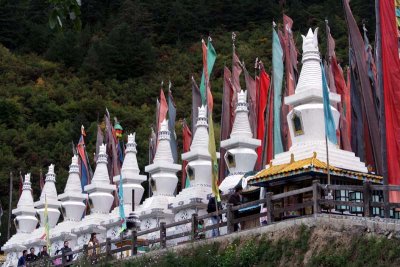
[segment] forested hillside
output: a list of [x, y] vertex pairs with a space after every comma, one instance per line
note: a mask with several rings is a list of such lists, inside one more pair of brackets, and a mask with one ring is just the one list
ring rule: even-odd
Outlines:
[[[293, 18], [295, 40], [301, 53], [301, 33], [305, 34], [309, 27], [320, 27], [321, 54], [325, 55], [325, 19], [329, 20], [332, 34], [336, 41], [336, 53], [344, 66], [347, 61], [347, 34], [341, 0], [240, 0], [234, 1], [222, 0], [176, 1], [154, 0], [82, 0], [81, 13], [82, 28], [77, 29], [67, 20], [59, 30], [49, 28], [49, 15], [54, 7], [46, 0], [0, 0], [0, 199], [5, 213], [2, 220], [0, 245], [5, 242], [8, 212], [9, 174], [12, 170], [14, 177], [13, 208], [18, 199], [19, 173], [31, 172], [35, 199], [39, 196], [39, 172], [41, 167], [46, 174], [49, 163], [54, 163], [56, 167], [58, 193], [63, 190], [72, 154], [71, 142], [78, 142], [81, 124], [87, 129], [87, 150], [89, 155], [94, 155], [97, 126], [101, 122], [107, 107], [111, 114], [119, 119], [126, 133], [136, 131], [137, 135], [139, 166], [143, 170], [148, 160], [148, 140], [151, 125], [155, 120], [155, 105], [162, 79], [166, 85], [169, 79], [173, 84], [172, 90], [177, 107], [177, 121], [186, 118], [190, 121], [191, 92], [190, 79], [192, 75], [199, 83], [201, 72], [201, 39], [210, 35], [218, 55], [211, 80], [215, 104], [215, 122], [220, 120], [223, 65], [230, 66], [232, 49], [231, 32], [235, 31], [237, 35], [236, 48], [241, 59], [252, 70], [255, 58], [259, 57], [270, 71], [271, 53], [271, 27], [273, 19], [281, 29], [283, 12]], [[359, 25], [366, 22], [370, 39], [374, 37], [374, 0], [352, 0], [351, 5]], [[180, 146], [181, 126], [178, 122], [176, 130]], [[90, 163], [94, 167], [93, 156]]]

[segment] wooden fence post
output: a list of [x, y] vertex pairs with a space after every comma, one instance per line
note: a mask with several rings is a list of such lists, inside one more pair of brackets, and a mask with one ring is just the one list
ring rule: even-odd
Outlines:
[[160, 222], [160, 242], [161, 248], [166, 248], [166, 223], [164, 222]]
[[369, 181], [365, 181], [363, 185], [363, 195], [364, 213], [364, 217], [371, 217], [371, 211], [370, 207], [371, 197], [370, 183]]
[[191, 232], [192, 240], [196, 240], [198, 237], [198, 214], [194, 213], [195, 214], [192, 214], [191, 228]]
[[61, 250], [62, 254], [62, 266], [65, 266], [66, 265], [66, 261], [65, 250], [63, 249]]
[[233, 222], [234, 218], [232, 210], [233, 205], [230, 203], [229, 203], [225, 206], [227, 207], [227, 211], [226, 215], [227, 219], [227, 234], [234, 232], [234, 226]]
[[266, 194], [266, 198], [267, 216], [267, 220], [268, 224], [270, 224], [274, 222], [274, 214], [272, 201], [272, 197], [273, 193], [271, 192], [267, 192]]
[[390, 214], [389, 199], [389, 191], [387, 187], [388, 186], [385, 186], [383, 192], [384, 208], [384, 218], [390, 218]]
[[[88, 262], [88, 244], [84, 244], [83, 247], [83, 260], [84, 262]], [[83, 263], [82, 265], [84, 265]]]
[[319, 201], [321, 197], [320, 189], [320, 185], [318, 180], [314, 180], [312, 181], [313, 193], [313, 212], [315, 217], [316, 215], [316, 214], [320, 213], [321, 209], [319, 202]]
[[112, 255], [111, 254], [111, 238], [106, 238], [106, 260], [109, 260], [110, 259]]
[[133, 230], [132, 233], [131, 239], [132, 243], [131, 248], [131, 254], [132, 256], [137, 255], [137, 230]]

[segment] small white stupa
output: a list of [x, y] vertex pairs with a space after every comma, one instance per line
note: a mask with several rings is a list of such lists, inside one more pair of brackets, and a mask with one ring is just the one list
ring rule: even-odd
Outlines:
[[224, 157], [225, 163], [229, 170], [229, 174], [222, 182], [219, 187], [223, 194], [226, 194], [233, 190], [236, 185], [240, 182], [244, 174], [253, 170], [258, 157], [255, 149], [261, 145], [261, 141], [253, 138], [248, 116], [247, 97], [246, 91], [242, 91], [238, 93], [238, 100], [235, 112], [235, 118], [230, 137], [231, 138], [221, 141], [221, 147], [226, 149], [227, 151]]
[[35, 202], [35, 206], [40, 220], [40, 227], [33, 231], [29, 239], [24, 243], [28, 248], [33, 247], [35, 248], [35, 252], [38, 253], [42, 246], [46, 244], [45, 235], [45, 215], [44, 217], [46, 201], [47, 203], [47, 208], [49, 228], [53, 229], [57, 223], [59, 219], [61, 212], [59, 211], [60, 207], [60, 202], [57, 197], [57, 192], [55, 184], [56, 180], [56, 175], [54, 171], [54, 166], [55, 165], [51, 164], [46, 175], [45, 182], [44, 186], [41, 193], [39, 201]]
[[207, 117], [207, 110], [206, 106], [198, 107], [198, 118], [196, 126], [196, 130], [193, 139], [189, 152], [182, 154], [182, 159], [188, 161], [186, 168], [187, 177], [190, 182], [190, 187], [183, 189], [176, 197], [172, 203], [171, 207], [175, 215], [175, 221], [179, 221], [191, 218], [192, 214], [196, 213], [199, 215], [207, 214], [206, 210], [208, 202], [207, 198], [211, 191], [211, 179], [212, 175], [211, 170], [211, 157], [208, 148], [209, 139]]
[[[323, 101], [321, 61], [319, 52], [317, 35], [318, 29], [313, 33], [311, 29], [309, 29], [307, 36], [303, 36], [303, 56], [302, 61], [303, 65], [294, 95], [285, 97], [285, 104], [293, 106], [293, 110], [289, 113], [287, 117], [292, 143], [289, 151], [278, 154], [272, 161], [273, 165], [289, 163], [293, 153], [295, 161], [312, 157], [315, 151], [319, 160], [326, 162], [326, 149]], [[328, 141], [329, 151], [329, 159], [330, 165], [344, 169], [362, 172], [367, 172], [367, 168], [353, 152], [345, 151], [340, 149], [335, 145]], [[340, 102], [340, 96], [335, 93], [329, 93], [331, 108], [337, 130], [340, 114], [332, 105], [333, 104]], [[267, 164], [266, 168], [270, 167]]]
[[52, 246], [51, 252], [54, 252], [62, 248], [64, 240], [69, 240], [70, 246], [74, 247], [76, 243], [77, 236], [71, 233], [71, 229], [76, 226], [77, 222], [81, 221], [86, 208], [86, 206], [84, 202], [87, 198], [87, 194], [80, 192], [82, 191], [80, 178], [79, 173], [78, 157], [74, 155], [70, 166], [68, 179], [63, 194], [58, 195], [58, 198], [61, 202], [61, 209], [64, 219], [64, 221], [58, 224], [55, 228], [50, 230], [50, 238]]
[[17, 232], [5, 243], [1, 249], [3, 251], [7, 254], [7, 258], [3, 266], [17, 266], [18, 258], [22, 255], [22, 251], [27, 248], [23, 244], [31, 235], [31, 234], [35, 229], [39, 220], [36, 217], [36, 211], [34, 207], [30, 178], [31, 174], [29, 172], [25, 177], [23, 185], [22, 192], [17, 205], [17, 208], [12, 210], [12, 214], [16, 216], [14, 222]]
[[[144, 190], [141, 183], [145, 181], [147, 177], [144, 175], [140, 175], [140, 171], [138, 166], [137, 157], [137, 152], [135, 138], [135, 133], [128, 135], [128, 140], [125, 151], [125, 156], [121, 170], [122, 179], [123, 195], [124, 208], [125, 216], [128, 217], [130, 213], [137, 209], [143, 196]], [[107, 237], [114, 238], [120, 238], [117, 235], [121, 227], [120, 212], [118, 206], [113, 209], [108, 219], [101, 224], [107, 229]], [[120, 175], [113, 178], [119, 189]], [[134, 191], [134, 201], [132, 194]], [[133, 199], [134, 203], [131, 203]]]
[[76, 247], [79, 248], [88, 243], [90, 238], [91, 233], [98, 233], [98, 238], [100, 242], [105, 241], [106, 233], [106, 229], [100, 224], [107, 219], [114, 199], [112, 192], [116, 190], [116, 186], [110, 183], [110, 181], [107, 166], [107, 160], [106, 147], [103, 143], [99, 148], [99, 152], [96, 169], [92, 179], [91, 184], [85, 186], [84, 189], [89, 195], [89, 201], [91, 210], [91, 214], [88, 215], [72, 229], [72, 233], [77, 235], [77, 242]]
[[169, 223], [173, 221], [174, 215], [169, 208], [169, 204], [171, 204], [175, 198], [174, 194], [178, 180], [176, 173], [181, 169], [181, 165], [175, 164], [172, 157], [170, 142], [170, 132], [168, 129], [168, 121], [164, 120], [161, 125], [158, 135], [158, 144], [153, 163], [145, 167], [145, 171], [150, 174], [150, 183], [153, 194], [152, 197], [146, 199], [138, 209], [137, 212], [141, 221], [141, 231], [159, 226], [159, 222], [163, 221]]

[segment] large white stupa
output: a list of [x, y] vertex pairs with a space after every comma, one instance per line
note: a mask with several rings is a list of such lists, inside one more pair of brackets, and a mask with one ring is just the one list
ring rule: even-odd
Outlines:
[[174, 163], [171, 151], [170, 140], [170, 132], [168, 129], [168, 121], [164, 120], [161, 125], [158, 135], [158, 144], [153, 163], [145, 167], [145, 171], [150, 174], [150, 182], [153, 195], [145, 200], [142, 205], [138, 208], [137, 213], [141, 221], [141, 230], [157, 227], [161, 221], [168, 223], [172, 222], [174, 218], [172, 211], [168, 206], [175, 200], [174, 192], [175, 192], [178, 180], [176, 173], [181, 169], [181, 165], [175, 164]]
[[54, 252], [62, 248], [65, 240], [69, 241], [71, 247], [75, 246], [78, 237], [74, 234], [70, 230], [76, 226], [77, 222], [81, 221], [87, 205], [83, 201], [87, 199], [87, 194], [82, 192], [81, 183], [79, 173], [78, 157], [74, 155], [71, 162], [68, 179], [63, 194], [58, 195], [58, 199], [61, 201], [61, 210], [63, 215], [64, 221], [57, 224], [54, 228], [50, 230], [50, 238], [52, 247], [50, 251]]
[[12, 214], [16, 216], [14, 223], [17, 231], [3, 246], [1, 250], [8, 254], [4, 265], [7, 266], [17, 266], [18, 258], [22, 255], [22, 251], [27, 248], [23, 244], [31, 235], [31, 234], [35, 229], [39, 220], [36, 217], [36, 211], [34, 205], [32, 194], [31, 184], [30, 179], [31, 175], [30, 173], [25, 175], [22, 192], [17, 205], [17, 208], [12, 210]]
[[54, 228], [58, 222], [61, 212], [59, 211], [61, 202], [58, 200], [56, 187], [55, 185], [56, 179], [56, 175], [54, 171], [54, 166], [55, 165], [51, 164], [46, 175], [45, 182], [44, 186], [41, 193], [39, 201], [35, 202], [35, 206], [40, 220], [40, 227], [34, 230], [28, 239], [24, 243], [27, 248], [34, 247], [37, 254], [40, 251], [41, 247], [46, 244], [45, 235], [45, 215], [44, 217], [46, 201], [47, 203], [48, 221], [50, 229]]
[[[319, 52], [317, 35], [318, 29], [313, 33], [311, 29], [309, 29], [307, 36], [303, 36], [303, 56], [302, 61], [303, 65], [294, 95], [285, 97], [285, 104], [294, 106], [292, 110], [287, 117], [292, 143], [289, 151], [277, 154], [272, 161], [273, 166], [290, 162], [292, 153], [295, 160], [299, 160], [312, 157], [315, 151], [319, 160], [326, 162], [326, 148], [324, 119], [322, 85], [322, 73], [320, 63], [321, 61]], [[353, 152], [342, 150], [336, 145], [328, 141], [329, 155], [329, 159], [330, 165], [344, 169], [362, 172], [367, 172], [365, 165]], [[333, 104], [340, 102], [340, 96], [335, 93], [329, 93], [331, 108], [337, 130], [340, 114], [332, 105]]]
[[116, 186], [110, 183], [110, 181], [107, 166], [107, 160], [106, 147], [103, 143], [99, 148], [99, 152], [96, 169], [92, 179], [91, 184], [85, 186], [84, 189], [89, 195], [89, 201], [91, 210], [91, 214], [85, 216], [82, 221], [78, 223], [72, 230], [72, 233], [77, 235], [77, 248], [81, 248], [83, 245], [88, 244], [91, 233], [98, 233], [98, 238], [100, 242], [105, 241], [106, 235], [106, 228], [101, 225], [101, 222], [107, 220], [114, 198], [112, 192], [116, 190]]
[[247, 97], [246, 91], [242, 91], [238, 93], [238, 100], [235, 112], [235, 118], [230, 137], [231, 138], [221, 141], [221, 147], [227, 150], [224, 157], [225, 163], [229, 170], [229, 174], [222, 182], [219, 187], [223, 194], [226, 194], [233, 190], [236, 185], [240, 182], [244, 174], [253, 170], [258, 157], [255, 149], [261, 145], [261, 141], [253, 138], [248, 116]]
[[182, 154], [182, 160], [187, 160], [188, 162], [186, 169], [187, 177], [190, 182], [190, 186], [181, 191], [172, 202], [171, 208], [175, 215], [174, 218], [176, 222], [179, 221], [191, 218], [192, 214], [196, 213], [199, 215], [207, 214], [206, 210], [208, 202], [207, 196], [211, 193], [211, 179], [212, 175], [211, 170], [211, 157], [208, 148], [209, 139], [207, 117], [207, 110], [206, 106], [198, 107], [198, 118], [196, 126], [196, 130], [193, 139], [189, 152]]
[[[147, 180], [145, 175], [140, 175], [140, 170], [138, 166], [137, 157], [137, 152], [135, 138], [136, 134], [134, 133], [129, 135], [128, 136], [128, 141], [126, 145], [124, 161], [121, 169], [122, 181], [124, 209], [125, 216], [128, 217], [130, 213], [131, 213], [138, 208], [144, 192], [144, 189], [141, 183]], [[121, 224], [119, 207], [115, 207], [108, 218], [100, 224], [107, 229], [107, 237], [114, 238], [119, 238], [118, 234], [121, 227]], [[119, 189], [120, 175], [113, 178]]]

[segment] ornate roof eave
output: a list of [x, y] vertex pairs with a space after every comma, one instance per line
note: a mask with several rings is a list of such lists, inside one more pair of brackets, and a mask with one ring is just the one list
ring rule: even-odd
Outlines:
[[[323, 174], [327, 175], [327, 164], [323, 162], [316, 158], [316, 153], [314, 153], [314, 157], [296, 161], [292, 158], [291, 162], [286, 164], [274, 165], [270, 164], [269, 168], [262, 170], [248, 180], [248, 184], [251, 186], [263, 186], [260, 184], [266, 184], [270, 181], [282, 180], [299, 176], [300, 175], [305, 176], [308, 174], [312, 176], [319, 174]], [[370, 181], [374, 183], [382, 184], [382, 176], [366, 173], [358, 172], [342, 169], [330, 165], [329, 169], [331, 175], [338, 177], [344, 177], [357, 180], [366, 181]]]

